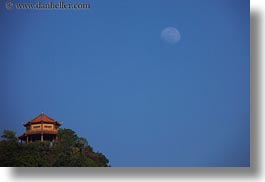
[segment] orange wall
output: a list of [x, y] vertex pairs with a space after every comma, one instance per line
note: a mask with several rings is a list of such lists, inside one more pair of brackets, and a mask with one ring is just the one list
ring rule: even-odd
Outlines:
[[43, 127], [43, 130], [56, 130], [55, 126], [52, 124], [35, 124], [31, 125], [31, 126], [30, 130], [37, 131], [37, 130], [41, 130]]

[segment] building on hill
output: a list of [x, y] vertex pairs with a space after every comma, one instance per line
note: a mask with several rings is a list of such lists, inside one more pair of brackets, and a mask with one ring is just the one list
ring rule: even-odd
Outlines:
[[26, 143], [38, 141], [47, 141], [54, 142], [57, 138], [58, 132], [58, 128], [64, 123], [60, 122], [59, 122], [42, 113], [43, 114], [41, 114], [35, 118], [25, 123], [23, 123], [23, 126], [26, 127], [26, 130], [23, 135], [22, 135], [18, 137], [21, 141], [25, 141]]

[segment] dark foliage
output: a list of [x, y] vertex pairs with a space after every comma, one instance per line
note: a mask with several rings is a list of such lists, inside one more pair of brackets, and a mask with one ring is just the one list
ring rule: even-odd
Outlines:
[[4, 130], [2, 137], [4, 139], [0, 141], [0, 166], [17, 167], [109, 167], [109, 161], [103, 154], [98, 152], [94, 152], [92, 147], [88, 145], [87, 139], [78, 136], [73, 130], [69, 129], [59, 129], [58, 134], [58, 140], [53, 144], [49, 142], [20, 143], [18, 142], [16, 137], [15, 132], [8, 130]]

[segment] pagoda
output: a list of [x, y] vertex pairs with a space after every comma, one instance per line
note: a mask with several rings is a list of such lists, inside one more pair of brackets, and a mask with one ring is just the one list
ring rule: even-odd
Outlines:
[[26, 127], [26, 130], [23, 135], [22, 135], [18, 137], [21, 141], [21, 142], [24, 141], [27, 143], [32, 142], [39, 141], [43, 142], [44, 141], [54, 142], [57, 138], [58, 133], [58, 129], [63, 123], [57, 121], [51, 118], [43, 113], [40, 114], [40, 115], [29, 121], [25, 123], [23, 123], [23, 126]]

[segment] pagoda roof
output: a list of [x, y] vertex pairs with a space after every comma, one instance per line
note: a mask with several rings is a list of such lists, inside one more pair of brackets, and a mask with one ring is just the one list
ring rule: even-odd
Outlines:
[[57, 121], [43, 113], [40, 114], [40, 115], [31, 120], [26, 123], [23, 123], [24, 127], [25, 126], [29, 124], [40, 123], [40, 122], [53, 123], [58, 125], [62, 125], [63, 123]]

